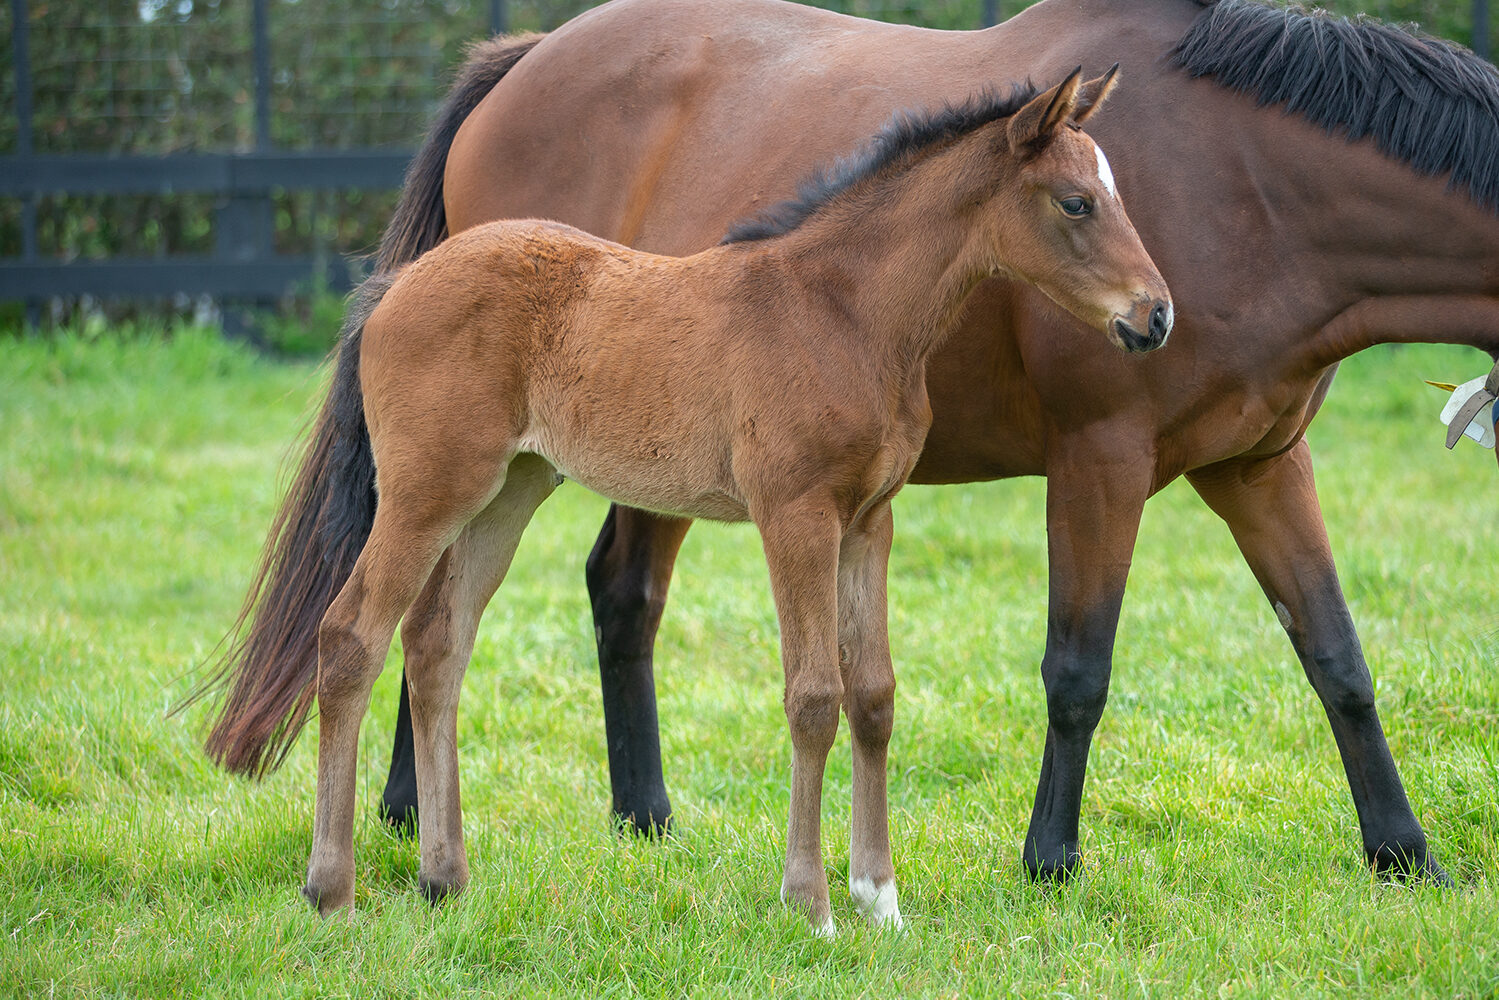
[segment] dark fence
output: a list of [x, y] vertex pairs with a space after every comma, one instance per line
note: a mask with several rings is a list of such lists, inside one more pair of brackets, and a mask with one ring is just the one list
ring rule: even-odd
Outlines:
[[[344, 288], [352, 278], [351, 258], [375, 244], [411, 150], [466, 42], [487, 32], [551, 28], [591, 5], [585, 0], [55, 0], [8, 0], [8, 43], [0, 58], [0, 301], [24, 302], [33, 325], [46, 305], [93, 299], [155, 299], [209, 296], [218, 301], [265, 303], [310, 280]], [[1332, 1], [1326, 5], [1421, 25], [1490, 52], [1489, 0], [1390, 0], [1362, 3]], [[819, 4], [857, 14], [951, 29], [989, 25], [1035, 0], [845, 0]]]

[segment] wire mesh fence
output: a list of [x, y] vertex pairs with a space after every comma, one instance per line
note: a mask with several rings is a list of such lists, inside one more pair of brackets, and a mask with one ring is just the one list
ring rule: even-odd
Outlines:
[[[498, 26], [511, 30], [549, 30], [593, 5], [585, 0], [9, 0], [0, 16], [0, 156], [89, 154], [150, 155], [286, 150], [411, 149], [467, 44]], [[59, 260], [155, 257], [212, 252], [222, 193], [142, 194], [73, 192], [0, 199], [0, 256]], [[279, 190], [270, 196], [274, 249], [280, 253], [357, 253], [371, 249], [395, 201], [393, 191]], [[941, 28], [971, 29], [1015, 13], [1035, 0], [832, 0], [819, 4], [845, 13]], [[1333, 0], [1323, 6], [1405, 22], [1483, 49], [1499, 38], [1473, 38], [1475, 0]], [[257, 75], [256, 8], [263, 10], [264, 79]]]

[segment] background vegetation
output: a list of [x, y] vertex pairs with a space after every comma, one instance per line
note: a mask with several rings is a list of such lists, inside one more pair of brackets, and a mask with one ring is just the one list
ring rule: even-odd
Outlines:
[[[33, 140], [36, 153], [137, 153], [249, 150], [255, 141], [250, 3], [241, 0], [27, 0], [35, 94]], [[274, 146], [284, 149], [372, 147], [414, 148], [465, 44], [489, 31], [489, 0], [269, 0], [273, 71], [271, 133]], [[207, 194], [167, 196], [71, 195], [41, 198], [37, 207], [40, 254], [65, 259], [212, 252], [215, 199]], [[394, 204], [395, 192], [282, 192], [275, 198], [275, 238], [278, 251], [358, 254], [372, 251]], [[1420, 23], [1428, 31], [1470, 43], [1472, 0], [1331, 0], [1332, 9]], [[865, 16], [946, 28], [972, 28], [983, 24], [983, 0], [840, 0], [818, 4]], [[592, 4], [587, 0], [507, 0], [511, 29], [551, 29]], [[12, 47], [0, 44], [0, 157], [17, 151], [18, 131]], [[21, 202], [0, 198], [0, 257], [20, 254]], [[19, 304], [0, 304], [0, 326], [19, 322]], [[1011, 15], [1035, 0], [1000, 0], [1000, 15]], [[11, 7], [0, 8], [0, 38], [11, 38]], [[56, 315], [65, 319], [75, 312], [59, 303]], [[1495, 17], [1493, 42], [1499, 48], [1499, 20]]]
[[1466, 379], [1488, 363], [1474, 352], [1426, 347], [1370, 351], [1347, 363], [1311, 436], [1341, 575], [1376, 677], [1383, 717], [1415, 807], [1458, 888], [1382, 884], [1362, 865], [1356, 820], [1328, 726], [1275, 620], [1221, 525], [1179, 481], [1148, 505], [1120, 632], [1111, 702], [1093, 749], [1084, 807], [1085, 877], [1061, 889], [1029, 885], [1018, 863], [1046, 722], [1038, 665], [1045, 629], [1044, 491], [1039, 480], [906, 490], [898, 500], [891, 625], [900, 682], [891, 774], [895, 860], [911, 930], [902, 937], [862, 930], [846, 897], [849, 772], [846, 727], [835, 748], [827, 786], [826, 849], [840, 938], [816, 941], [776, 901], [789, 766], [772, 607], [752, 530], [700, 524], [686, 541], [658, 649], [665, 760], [680, 831], [668, 844], [619, 839], [612, 830], [597, 678], [582, 567], [605, 504], [569, 485], [544, 506], [484, 624], [467, 682], [459, 733], [473, 887], [435, 910], [417, 894], [415, 845], [393, 838], [375, 817], [394, 715], [398, 660], [381, 677], [361, 744], [357, 915], [320, 922], [297, 896], [310, 839], [316, 732], [306, 734], [281, 773], [255, 787], [214, 772], [196, 747], [203, 714], [165, 715], [234, 614], [276, 500], [276, 467], [323, 381], [313, 367], [269, 362], [204, 331], [91, 329], [32, 341], [0, 340], [0, 940], [0, 994], [27, 996], [572, 996], [1499, 997], [1499, 703], [1494, 456], [1467, 444], [1445, 453], [1435, 415], [1444, 398], [1417, 378]]

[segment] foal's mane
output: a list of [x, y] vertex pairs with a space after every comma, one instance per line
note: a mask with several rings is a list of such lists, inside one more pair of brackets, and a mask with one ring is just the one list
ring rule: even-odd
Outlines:
[[1301, 7], [1274, 7], [1258, 0], [1200, 0], [1207, 6], [1172, 52], [1177, 64], [1194, 77], [1208, 76], [1232, 90], [1254, 96], [1262, 106], [1277, 104], [1352, 142], [1370, 137], [1381, 151], [1425, 175], [1450, 174], [1450, 186], [1465, 188], [1475, 202], [1499, 212], [1499, 70], [1462, 46], [1420, 32], [1362, 17], [1355, 20]]
[[898, 111], [862, 148], [814, 171], [799, 183], [795, 196], [732, 224], [720, 244], [756, 241], [778, 236], [793, 230], [857, 184], [885, 170], [910, 164], [913, 160], [991, 122], [1012, 115], [1039, 92], [1029, 81], [1012, 85], [1007, 94], [987, 87], [960, 104], [946, 104], [935, 109]]

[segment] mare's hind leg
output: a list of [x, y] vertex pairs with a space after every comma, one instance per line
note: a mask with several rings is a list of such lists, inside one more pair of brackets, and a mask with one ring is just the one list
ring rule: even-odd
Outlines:
[[461, 684], [483, 611], [506, 575], [520, 538], [535, 511], [557, 485], [553, 467], [537, 456], [520, 455], [510, 464], [503, 487], [482, 513], [473, 519], [443, 555], [402, 625], [417, 792], [421, 859], [419, 882], [424, 893], [434, 901], [461, 889], [469, 880], [462, 828], [456, 741], [456, 718]]
[[893, 728], [895, 679], [889, 650], [886, 593], [887, 566], [894, 527], [889, 503], [881, 503], [844, 537], [840, 551], [838, 574], [839, 654], [844, 690], [844, 707], [852, 733], [853, 789], [849, 890], [859, 910], [874, 924], [902, 927], [890, 848], [887, 795], [887, 751]]
[[753, 514], [762, 536], [779, 621], [785, 682], [784, 701], [793, 750], [786, 861], [782, 886], [782, 900], [801, 908], [818, 932], [830, 936], [834, 931], [820, 841], [820, 806], [826, 760], [836, 733], [843, 686], [837, 663], [837, 567], [841, 530], [832, 502], [824, 506], [802, 505]]
[[1285, 455], [1259, 462], [1230, 462], [1188, 475], [1192, 484], [1209, 506], [1223, 518], [1283, 625], [1330, 722], [1354, 800], [1367, 859], [1376, 870], [1429, 878], [1444, 885], [1451, 881], [1429, 851], [1426, 837], [1410, 806], [1379, 719], [1372, 680], [1340, 586], [1315, 491], [1309, 447], [1303, 441]]
[[672, 807], [663, 780], [652, 651], [665, 604], [675, 560], [691, 521], [612, 504], [587, 563], [586, 574], [595, 627], [614, 816], [623, 828], [648, 836], [669, 832]]

